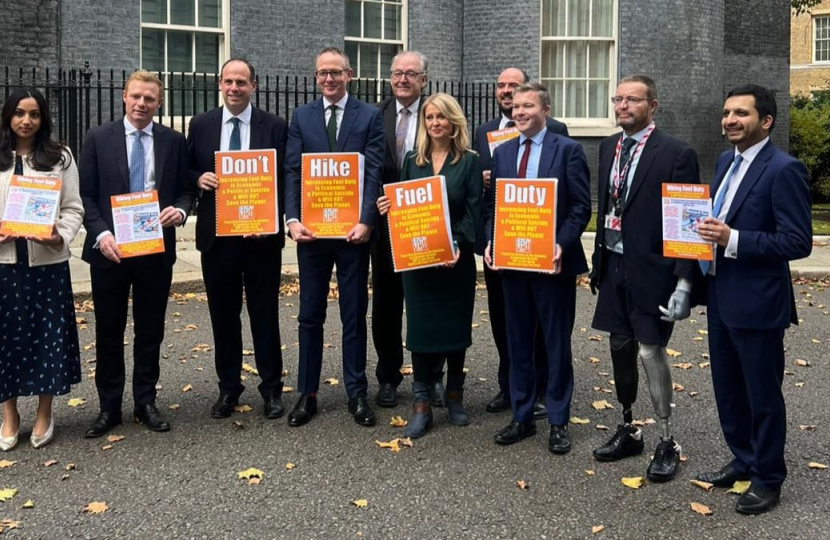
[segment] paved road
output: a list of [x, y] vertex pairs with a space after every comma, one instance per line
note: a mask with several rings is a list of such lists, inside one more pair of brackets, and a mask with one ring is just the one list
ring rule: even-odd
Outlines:
[[[589, 451], [610, 435], [595, 428], [599, 423], [614, 428], [620, 411], [592, 409], [594, 399], [616, 403], [614, 396], [593, 389], [612, 389], [606, 338], [595, 342], [589, 324], [595, 298], [580, 288], [574, 342], [576, 383], [572, 414], [590, 420], [590, 425], [572, 425], [574, 449], [567, 457], [553, 456], [547, 450], [547, 428], [542, 422], [537, 436], [507, 449], [493, 444], [492, 435], [509, 421], [509, 414], [486, 414], [485, 404], [496, 391], [496, 361], [488, 327], [484, 289], [478, 291], [473, 346], [469, 352], [467, 398], [473, 424], [462, 428], [448, 425], [444, 411], [437, 411], [434, 431], [396, 454], [375, 445], [401, 435], [387, 423], [393, 414], [409, 417], [409, 376], [405, 380], [401, 405], [395, 410], [379, 409], [381, 425], [368, 429], [355, 425], [347, 413], [343, 386], [323, 386], [320, 393], [321, 414], [307, 427], [290, 429], [285, 421], [264, 421], [253, 375], [248, 373], [243, 400], [256, 410], [217, 421], [207, 416], [217, 392], [210, 351], [196, 350], [212, 344], [204, 297], [170, 299], [159, 404], [174, 427], [169, 434], [153, 434], [132, 423], [114, 431], [125, 438], [103, 451], [106, 440], [84, 440], [83, 433], [98, 411], [94, 385], [87, 372], [94, 367], [95, 347], [83, 353], [84, 380], [70, 395], [56, 399], [55, 411], [58, 439], [48, 447], [35, 451], [26, 444], [0, 458], [18, 462], [0, 471], [0, 488], [17, 488], [18, 494], [0, 505], [0, 519], [20, 520], [21, 529], [7, 532], [8, 538], [146, 538], [449, 539], [675, 538], [728, 539], [761, 538], [827, 538], [829, 472], [808, 469], [810, 460], [830, 464], [826, 403], [830, 390], [827, 348], [830, 343], [830, 292], [807, 282], [796, 286], [803, 325], [788, 332], [785, 389], [789, 413], [788, 464], [790, 471], [781, 506], [766, 516], [747, 518], [733, 512], [736, 495], [703, 491], [687, 482], [698, 471], [720, 467], [728, 458], [717, 423], [709, 369], [699, 367], [707, 350], [705, 316], [697, 309], [691, 320], [678, 325], [671, 347], [682, 353], [675, 361], [692, 363], [692, 368], [671, 370], [684, 391], [677, 392], [676, 435], [688, 459], [675, 482], [632, 490], [619, 483], [623, 476], [643, 476], [649, 457], [632, 458], [615, 464], [594, 463]], [[280, 309], [289, 385], [296, 385], [297, 356], [296, 333], [297, 296], [282, 297]], [[340, 378], [337, 305], [331, 302], [323, 378]], [[260, 485], [249, 485], [236, 474], [253, 466], [266, 472]], [[92, 345], [94, 312], [79, 313], [88, 326], [80, 331], [82, 345]], [[23, 431], [31, 429], [35, 400], [22, 399]], [[100, 516], [82, 513], [85, 504], [103, 500], [110, 508]], [[654, 416], [647, 397], [634, 407], [639, 419]], [[703, 516], [690, 511], [690, 501], [709, 505], [715, 515]], [[657, 443], [657, 426], [644, 428], [649, 450]], [[85, 406], [70, 408], [68, 398], [86, 398]], [[801, 431], [799, 424], [817, 425], [816, 431]], [[809, 361], [810, 367], [795, 366], [796, 357]], [[351, 504], [360, 498], [369, 502], [365, 509]], [[291, 407], [298, 394], [288, 393], [285, 401]], [[591, 527], [600, 525], [606, 529], [593, 536]], [[528, 482], [528, 490], [519, 490], [517, 480]], [[21, 508], [28, 499], [34, 502], [34, 509]], [[48, 460], [59, 461], [49, 468], [42, 464]]]

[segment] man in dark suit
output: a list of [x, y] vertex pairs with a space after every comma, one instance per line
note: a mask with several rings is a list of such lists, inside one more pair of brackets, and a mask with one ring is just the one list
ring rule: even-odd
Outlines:
[[[164, 318], [176, 255], [174, 226], [184, 223], [191, 206], [193, 195], [188, 179], [188, 165], [184, 136], [152, 121], [163, 100], [163, 84], [155, 75], [143, 70], [132, 74], [126, 83], [122, 97], [126, 110], [124, 118], [90, 130], [86, 137], [80, 161], [80, 190], [85, 212], [84, 223], [87, 233], [82, 255], [83, 260], [89, 263], [95, 314], [97, 358], [95, 382], [99, 398], [100, 414], [86, 433], [86, 437], [99, 437], [121, 423], [121, 404], [125, 381], [124, 343], [130, 288], [133, 292], [134, 339], [133, 344], [133, 391], [135, 420], [153, 431], [169, 431], [169, 426], [155, 406], [156, 388], [159, 377], [159, 356], [164, 334]], [[111, 195], [157, 190], [161, 210], [159, 221], [163, 229], [164, 253], [122, 259], [114, 235]]]
[[[323, 97], [295, 110], [289, 129], [286, 174], [286, 222], [292, 237], [296, 242], [300, 276], [299, 349], [299, 390], [302, 394], [288, 418], [290, 426], [300, 426], [309, 422], [317, 412], [317, 394], [322, 364], [323, 332], [332, 267], [336, 266], [342, 334], [343, 371], [349, 409], [356, 423], [365, 426], [375, 425], [376, 419], [367, 398], [368, 385], [365, 371], [367, 348], [366, 316], [368, 305], [367, 288], [371, 238], [378, 214], [376, 204], [380, 189], [384, 147], [381, 109], [361, 102], [348, 95], [347, 91], [352, 75], [348, 56], [339, 49], [330, 46], [317, 55], [315, 76]], [[365, 156], [363, 197], [359, 223], [354, 226], [345, 239], [318, 239], [301, 223], [301, 167], [302, 153], [359, 152]]]
[[[484, 194], [482, 201], [488, 201], [492, 197], [490, 180], [492, 156], [487, 137], [487, 133], [515, 126], [512, 117], [513, 93], [518, 86], [529, 82], [529, 77], [523, 70], [509, 66], [498, 75], [495, 96], [502, 114], [477, 128], [474, 141], [474, 150], [479, 153], [479, 164], [482, 176]], [[510, 357], [507, 345], [507, 335], [502, 282], [500, 274], [485, 266], [484, 273], [488, 302], [489, 319], [494, 340], [499, 357], [498, 380], [500, 391], [487, 405], [487, 412], [501, 412], [510, 409], [509, 375], [510, 371]], [[544, 395], [547, 384], [547, 358], [541, 333], [537, 333], [535, 354], [534, 355], [537, 372], [537, 392], [538, 400], [534, 405], [534, 414], [536, 418], [545, 418], [547, 414], [544, 401]], [[546, 120], [547, 129], [553, 133], [568, 137], [567, 125], [549, 117]], [[482, 256], [484, 246], [492, 238], [485, 238], [484, 231], [485, 212], [482, 210], [479, 236], [476, 247], [476, 253]]]
[[762, 514], [777, 504], [787, 472], [784, 457], [786, 434], [786, 411], [781, 387], [784, 373], [784, 329], [798, 322], [788, 262], [809, 256], [812, 246], [812, 229], [808, 175], [804, 165], [775, 146], [769, 139], [777, 112], [774, 95], [770, 90], [756, 85], [748, 85], [730, 90], [724, 105], [721, 124], [727, 139], [736, 146], [719, 157], [711, 193], [713, 197], [713, 217], [705, 219], [698, 229], [701, 238], [716, 243], [716, 256], [713, 263], [700, 264], [708, 283], [708, 329], [714, 391], [724, 437], [734, 457], [731, 462], [718, 471], [698, 475], [698, 479], [719, 486], [730, 486], [737, 480], [751, 480], [751, 486], [736, 502], [736, 511], [745, 514]]
[[[494, 154], [491, 177], [494, 186], [499, 178], [558, 178], [556, 202], [556, 241], [553, 272], [549, 274], [507, 270], [502, 270], [508, 347], [510, 358], [510, 393], [513, 421], [495, 435], [495, 442], [505, 445], [513, 444], [536, 433], [534, 412], [537, 370], [534, 364], [535, 337], [541, 332], [547, 355], [548, 381], [546, 391], [547, 418], [551, 426], [548, 447], [553, 454], [566, 454], [571, 448], [567, 426], [570, 416], [570, 404], [573, 387], [571, 337], [575, 315], [576, 291], [576, 276], [589, 270], [580, 238], [591, 216], [590, 173], [582, 146], [570, 139], [547, 130], [546, 121], [550, 108], [550, 96], [545, 87], [537, 82], [517, 86], [513, 93], [513, 118], [521, 135], [499, 147]], [[492, 239], [494, 196], [488, 202], [487, 233]], [[484, 256], [487, 266], [492, 263], [488, 242]]]
[[[283, 364], [278, 316], [278, 301], [281, 266], [281, 251], [284, 246], [283, 211], [283, 181], [287, 126], [283, 119], [254, 107], [250, 101], [256, 87], [254, 68], [246, 60], [236, 58], [227, 61], [222, 67], [219, 84], [225, 106], [192, 117], [187, 141], [191, 181], [199, 188], [196, 245], [201, 254], [201, 261], [215, 346], [215, 367], [219, 382], [219, 397], [211, 409], [212, 418], [225, 418], [230, 416], [244, 388], [240, 381], [243, 347], [241, 317], [244, 287], [253, 340], [255, 360], [261, 382], [258, 387], [264, 402], [264, 416], [269, 419], [281, 418], [285, 410], [281, 399]], [[277, 149], [278, 234], [269, 235], [248, 235], [241, 237], [216, 237], [216, 190], [219, 184], [215, 172], [215, 151]]]
[[648, 480], [659, 482], [673, 479], [678, 469], [681, 450], [672, 437], [669, 426], [673, 405], [673, 387], [666, 347], [673, 328], [673, 321], [688, 318], [692, 283], [698, 264], [690, 260], [664, 258], [662, 252], [662, 183], [699, 184], [699, 168], [696, 153], [689, 146], [654, 126], [653, 115], [658, 106], [656, 85], [652, 79], [643, 75], [633, 75], [620, 80], [613, 100], [615, 115], [623, 133], [610, 136], [600, 143], [599, 159], [597, 228], [591, 275], [591, 290], [599, 293], [592, 327], [610, 333], [610, 352], [614, 370], [615, 389], [622, 408], [623, 422], [608, 442], [592, 451], [596, 460], [606, 462], [641, 454], [644, 448], [642, 430], [632, 425], [632, 408], [638, 392], [638, 355], [647, 375], [652, 402], [661, 425], [661, 438], [647, 471]]

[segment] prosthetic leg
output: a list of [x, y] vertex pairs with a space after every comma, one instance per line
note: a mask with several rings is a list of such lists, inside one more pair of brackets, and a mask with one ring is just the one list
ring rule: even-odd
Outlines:
[[675, 443], [671, 435], [669, 420], [674, 407], [673, 398], [673, 389], [668, 356], [664, 346], [640, 344], [639, 357], [644, 367], [648, 381], [650, 394], [655, 412], [659, 418], [661, 433], [661, 438], [647, 472], [648, 479], [655, 482], [665, 482], [673, 479], [677, 472], [681, 449], [679, 445]]

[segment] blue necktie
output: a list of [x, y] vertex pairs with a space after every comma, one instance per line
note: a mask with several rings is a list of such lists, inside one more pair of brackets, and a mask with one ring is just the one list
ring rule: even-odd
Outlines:
[[143, 192], [145, 183], [145, 153], [142, 139], [146, 134], [144, 131], [138, 130], [134, 132], [135, 139], [131, 151], [131, 159], [129, 171], [129, 186], [130, 192]]
[[240, 126], [240, 119], [234, 116], [231, 120], [233, 124], [233, 128], [231, 134], [229, 145], [229, 150], [241, 150], [241, 134], [239, 124]]
[[[717, 218], [721, 212], [725, 197], [726, 194], [729, 189], [732, 178], [740, 166], [742, 161], [742, 156], [738, 153], [734, 159], [731, 167], [725, 179], [722, 187], [717, 194], [714, 203], [712, 217]], [[711, 265], [711, 261], [699, 261], [700, 267], [704, 275], [706, 275]]]

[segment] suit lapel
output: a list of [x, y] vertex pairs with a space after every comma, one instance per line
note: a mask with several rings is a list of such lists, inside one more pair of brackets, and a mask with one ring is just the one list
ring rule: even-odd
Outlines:
[[354, 98], [349, 97], [347, 101], [341, 125], [338, 134], [336, 147], [338, 152], [343, 152], [346, 143], [353, 124], [357, 116], [357, 109], [360, 107]]
[[316, 139], [324, 142], [327, 147], [328, 136], [326, 128], [324, 102], [322, 98], [312, 103], [312, 127], [316, 132]]
[[164, 168], [167, 152], [169, 145], [169, 134], [158, 124], [154, 122], [153, 129], [153, 146], [155, 173], [155, 187], [157, 191], [160, 191], [162, 183], [164, 179]]
[[600, 150], [600, 155], [598, 187], [598, 215], [603, 216], [608, 213], [609, 186], [611, 171], [614, 160], [614, 152], [610, 150], [617, 143], [613, 142], [607, 145], [610, 151], [604, 151]]
[[262, 148], [263, 144], [262, 143], [263, 134], [262, 125], [262, 116], [259, 110], [252, 106], [250, 132], [249, 149], [253, 150]]
[[506, 177], [509, 178], [517, 178], [518, 174], [517, 168], [517, 164], [519, 145], [518, 143], [519, 139], [518, 137], [511, 140], [507, 143], [504, 143], [509, 145], [507, 169], [509, 173]]
[[748, 194], [759, 180], [767, 166], [767, 164], [773, 155], [773, 146], [770, 140], [762, 149], [750, 165], [740, 184], [731, 203], [726, 217], [725, 222], [729, 223], [746, 198]]
[[397, 112], [396, 100], [393, 98], [387, 105], [384, 111], [383, 116], [384, 130], [386, 138], [386, 143], [387, 147], [392, 153], [394, 157], [394, 161], [400, 170], [401, 164], [396, 162], [398, 159], [396, 150], [396, 120]]
[[552, 132], [546, 129], [546, 133], [542, 143], [542, 145], [537, 176], [541, 178], [550, 177], [549, 171], [551, 170], [558, 149], [557, 138]]
[[642, 185], [650, 167], [657, 155], [660, 139], [659, 130], [654, 129], [645, 144], [636, 167], [633, 179], [628, 191], [623, 208], [623, 214], [631, 201], [634, 197]]
[[116, 121], [112, 125], [112, 132], [111, 141], [114, 157], [122, 178], [122, 193], [129, 193], [129, 169], [127, 152], [126, 135], [123, 122]]

